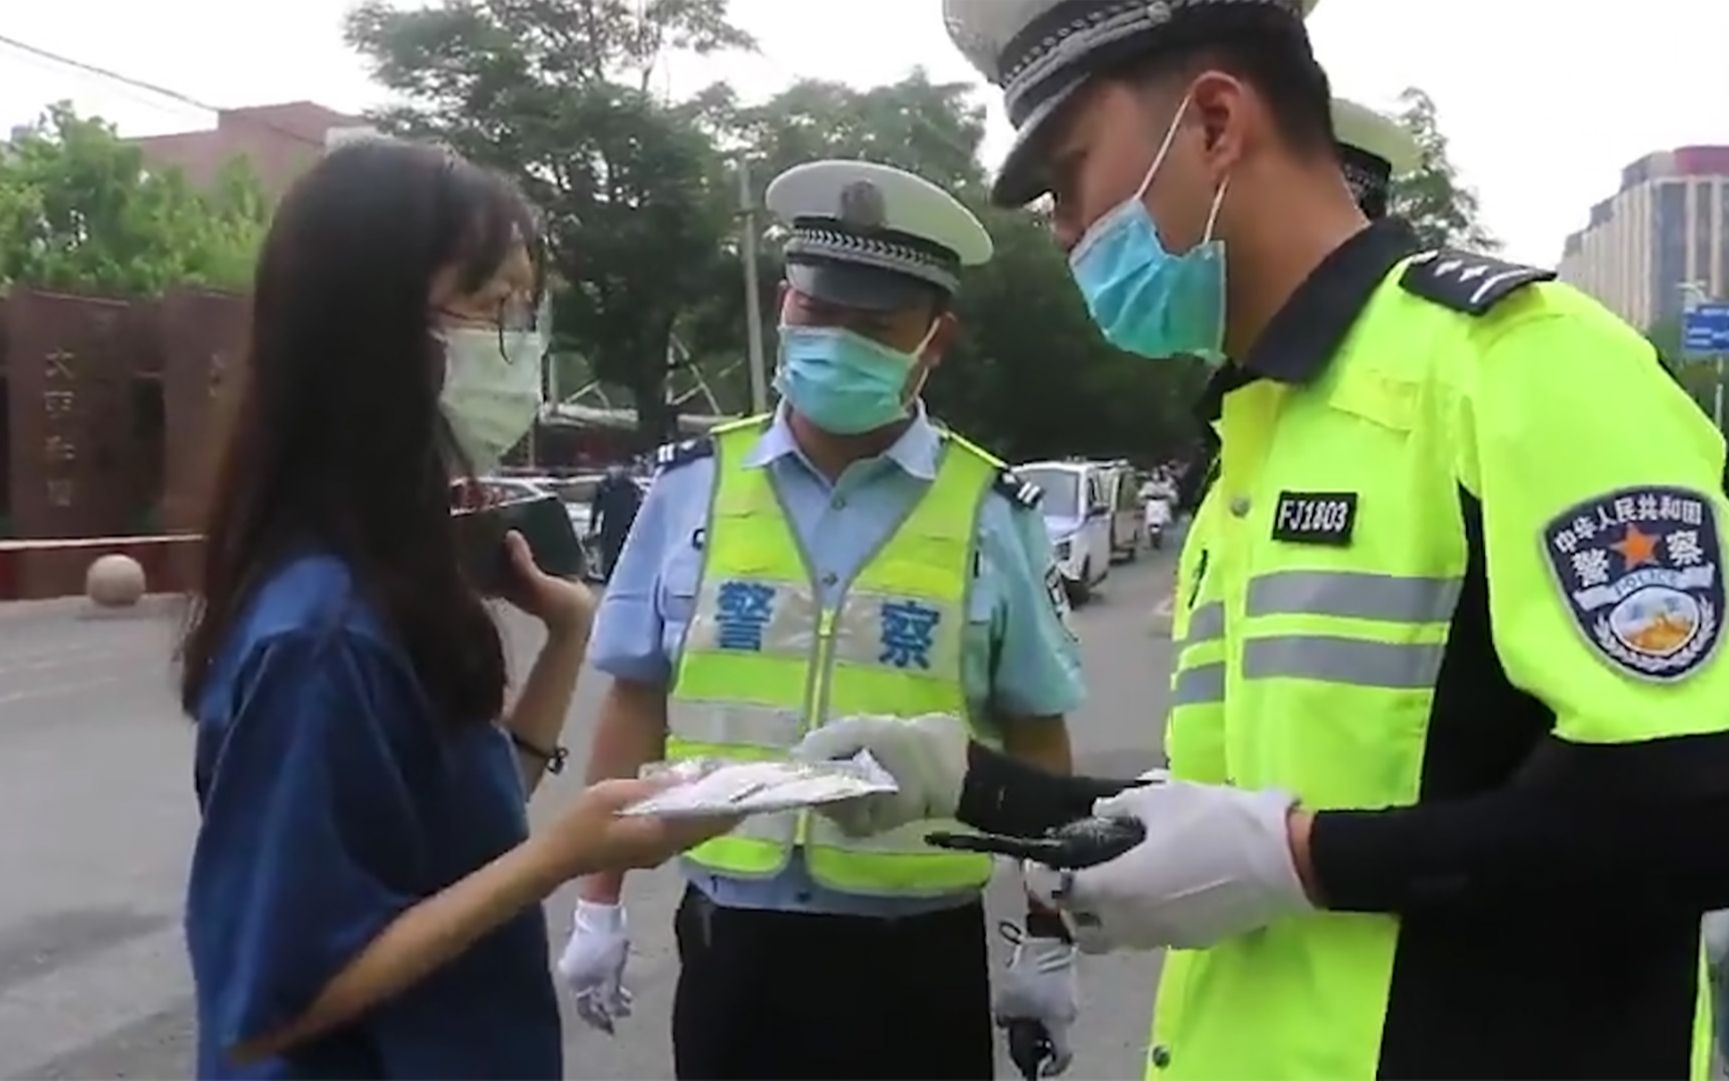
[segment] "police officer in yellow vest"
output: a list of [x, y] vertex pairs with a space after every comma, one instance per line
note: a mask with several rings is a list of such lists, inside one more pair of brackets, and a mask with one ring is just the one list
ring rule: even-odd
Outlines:
[[[589, 660], [614, 677], [593, 742], [590, 776], [628, 775], [657, 758], [783, 756], [807, 730], [846, 715], [954, 715], [977, 740], [1062, 773], [1070, 766], [1064, 715], [1082, 700], [1078, 660], [1035, 489], [925, 414], [918, 392], [958, 332], [950, 302], [963, 268], [987, 261], [992, 243], [977, 219], [948, 193], [900, 169], [856, 161], [824, 161], [793, 168], [769, 185], [766, 204], [788, 227], [776, 385], [784, 399], [776, 415], [725, 425], [708, 438], [668, 448], [599, 612]], [[928, 848], [919, 823], [867, 841], [848, 837], [821, 818], [788, 814], [751, 818], [734, 833], [691, 852], [683, 867], [690, 884], [676, 921], [681, 969], [672, 1023], [679, 1078], [984, 1078], [992, 1075], [992, 1007], [980, 890], [993, 870], [989, 858]], [[608, 1030], [629, 1005], [621, 982], [626, 946], [618, 879], [588, 881], [562, 968], [584, 1018]], [[1065, 1059], [1067, 1029], [1076, 1016], [1074, 950], [1057, 915], [1036, 916], [1001, 983], [996, 1014], [1042, 1021]]]
[[[1699, 913], [1729, 901], [1729, 658], [1722, 652], [1725, 443], [1636, 332], [1549, 273], [1461, 251], [1423, 251], [1393, 218], [1369, 224], [1340, 178], [1323, 71], [1314, 60], [1296, 0], [945, 0], [951, 34], [1006, 95], [1019, 135], [993, 191], [1007, 205], [1050, 193], [1053, 229], [1099, 326], [1118, 346], [1153, 358], [1199, 354], [1221, 364], [1210, 392], [1223, 458], [1180, 571], [1167, 779], [1101, 802], [1100, 812], [1139, 818], [1148, 838], [1115, 861], [1052, 879], [1051, 889], [1097, 947], [1178, 948], [1162, 977], [1149, 1070], [1157, 1078], [1704, 1077], [1710, 1066]], [[860, 720], [818, 732], [800, 752], [824, 757], [868, 745], [905, 780], [898, 804], [930, 814], [991, 805], [968, 795], [991, 755], [929, 725], [893, 729]], [[939, 746], [970, 770], [958, 786], [906, 767]]]

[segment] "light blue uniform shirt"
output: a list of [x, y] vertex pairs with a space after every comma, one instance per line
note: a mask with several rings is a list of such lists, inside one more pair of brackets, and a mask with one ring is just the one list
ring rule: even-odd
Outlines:
[[[992, 490], [980, 509], [968, 627], [963, 637], [962, 680], [974, 716], [994, 725], [1069, 713], [1085, 698], [1077, 647], [1046, 585], [1053, 554], [1041, 515]], [[661, 471], [642, 506], [598, 612], [589, 650], [590, 663], [616, 678], [662, 686], [670, 685], [684, 631], [693, 613], [703, 554], [700, 546], [716, 471], [712, 455]], [[922, 412], [883, 456], [852, 463], [833, 485], [801, 453], [782, 412], [749, 452], [744, 465], [767, 470], [808, 557], [825, 606], [836, 604], [846, 586], [911, 509], [935, 477], [941, 451], [940, 436]], [[728, 878], [686, 861], [685, 874], [716, 903], [724, 906], [879, 916], [905, 915], [967, 903], [973, 893], [946, 898], [879, 898], [840, 893], [814, 883], [797, 849], [784, 870], [770, 879]]]

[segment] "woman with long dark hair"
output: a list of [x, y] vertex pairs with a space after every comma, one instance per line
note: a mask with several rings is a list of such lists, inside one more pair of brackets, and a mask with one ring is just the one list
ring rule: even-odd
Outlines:
[[197, 989], [199, 1076], [554, 1078], [562, 1073], [560, 1029], [540, 901], [567, 879], [601, 869], [652, 865], [728, 826], [614, 816], [653, 787], [633, 781], [587, 789], [562, 816], [530, 836], [524, 800], [553, 760], [586, 645], [594, 602], [583, 586], [541, 573], [520, 535], [507, 536], [505, 598], [546, 627], [545, 645], [507, 711], [505, 650], [485, 603], [464, 568], [449, 508], [451, 483], [495, 462], [532, 424], [539, 388], [541, 278], [534, 217], [509, 182], [436, 148], [375, 139], [334, 150], [287, 192], [258, 261], [248, 354], [217, 477], [205, 541], [202, 588], [183, 647], [182, 705], [197, 720], [196, 786], [202, 817], [190, 878], [186, 930]]

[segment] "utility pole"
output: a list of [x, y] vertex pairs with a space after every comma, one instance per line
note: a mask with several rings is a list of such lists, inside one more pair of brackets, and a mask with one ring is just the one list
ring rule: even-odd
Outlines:
[[768, 408], [766, 375], [764, 363], [761, 307], [757, 267], [757, 245], [759, 233], [757, 208], [749, 177], [747, 159], [741, 155], [737, 162], [740, 188], [740, 217], [742, 225], [741, 250], [744, 278], [751, 405], [753, 414], [764, 414]]

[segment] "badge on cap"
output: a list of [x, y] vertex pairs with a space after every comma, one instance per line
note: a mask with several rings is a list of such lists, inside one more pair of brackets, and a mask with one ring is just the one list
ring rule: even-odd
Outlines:
[[839, 197], [838, 219], [846, 225], [855, 229], [879, 229], [885, 224], [886, 210], [883, 194], [877, 185], [868, 180], [857, 180], [842, 187]]
[[1719, 534], [1710, 500], [1696, 491], [1668, 487], [1624, 489], [1581, 503], [1552, 520], [1543, 532], [1544, 549], [1575, 621], [1590, 644], [1616, 666], [1637, 677], [1664, 682], [1679, 680], [1697, 669], [1710, 657], [1720, 639], [1725, 595]]

